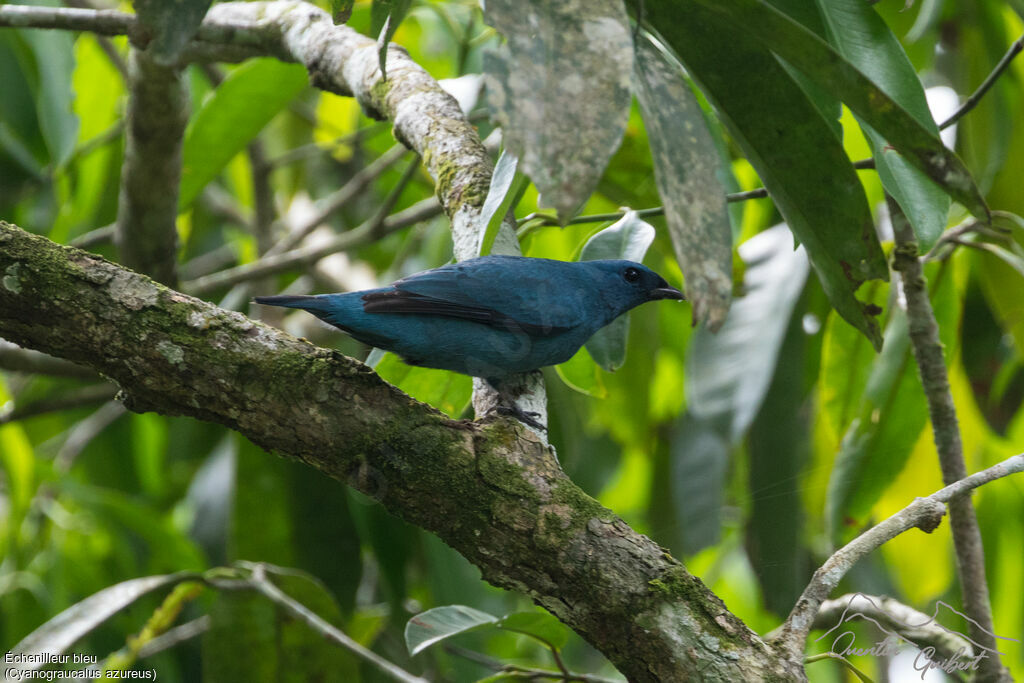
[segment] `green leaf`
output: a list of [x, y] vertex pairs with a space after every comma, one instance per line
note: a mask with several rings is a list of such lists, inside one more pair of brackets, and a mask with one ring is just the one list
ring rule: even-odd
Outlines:
[[505, 149], [499, 157], [492, 175], [489, 190], [480, 215], [480, 242], [477, 252], [479, 256], [490, 255], [496, 237], [506, 216], [519, 202], [530, 181], [518, 171], [518, 160], [514, 154]]
[[720, 424], [711, 419], [697, 417], [691, 411], [684, 414], [674, 425], [670, 439], [671, 499], [675, 517], [674, 522], [680, 529], [682, 552], [689, 555], [718, 542], [721, 534], [722, 510], [725, 504], [724, 491], [731, 447]]
[[648, 18], [682, 60], [729, 127], [734, 138], [757, 171], [797, 240], [806, 247], [808, 256], [834, 308], [878, 347], [882, 344], [877, 323], [853, 294], [865, 279], [888, 279], [888, 268], [874, 229], [871, 212], [858, 177], [831, 127], [805, 93], [768, 50], [711, 11], [694, 2], [680, 3], [668, 0], [654, 0], [646, 3]]
[[698, 102], [684, 80], [681, 68], [646, 31], [636, 43], [635, 65], [637, 77], [637, 97], [641, 106], [655, 168], [655, 175], [675, 253], [685, 276], [687, 294], [693, 304], [694, 318], [714, 331], [720, 327], [729, 309], [732, 287], [731, 228], [724, 190], [718, 178], [721, 168], [720, 158]]
[[411, 366], [404, 363], [394, 353], [384, 353], [373, 366], [379, 376], [419, 401], [430, 404], [453, 418], [459, 418], [470, 403], [472, 396], [472, 380], [467, 376], [443, 370]]
[[[378, 36], [377, 42], [379, 65], [383, 79], [386, 79], [386, 56], [388, 45], [411, 6], [413, 0], [373, 0], [371, 8], [371, 31]], [[349, 12], [353, 2], [349, 2]]]
[[352, 12], [355, 0], [331, 0], [330, 5], [332, 13], [332, 19], [336, 25], [346, 23], [350, 17]]
[[305, 68], [296, 64], [285, 64], [274, 59], [266, 58], [252, 60], [232, 71], [229, 75], [204, 103], [188, 127], [184, 143], [182, 177], [179, 202], [179, 211], [187, 210], [203, 188], [262, 130], [264, 126], [308, 86]]
[[177, 60], [178, 55], [196, 33], [213, 0], [177, 0], [170, 2], [163, 0], [132, 0], [140, 22], [153, 36], [153, 41], [146, 47], [149, 53], [159, 64], [170, 65]]
[[[744, 531], [746, 552], [758, 581], [765, 606], [779, 616], [787, 615], [802, 593], [811, 560], [804, 542], [806, 531], [804, 527], [805, 509], [800, 490], [806, 485], [803, 474], [810, 450], [811, 411], [806, 410], [810, 388], [804, 377], [810, 374], [818, 352], [813, 336], [805, 332], [803, 321], [807, 308], [798, 304], [791, 316], [780, 353], [784, 361], [777, 363], [768, 391], [746, 439], [749, 472], [746, 480], [751, 502]], [[804, 294], [801, 303], [813, 298]], [[866, 341], [858, 334], [858, 340], [867, 345]]]
[[[897, 102], [927, 131], [937, 136], [938, 128], [931, 116], [923, 87], [900, 43], [871, 5], [860, 0], [816, 0], [827, 22], [832, 43], [842, 55]], [[910, 222], [923, 251], [930, 249], [945, 228], [950, 204], [949, 196], [934, 182], [900, 155], [873, 127], [858, 116], [866, 136], [872, 147], [877, 170], [884, 187], [899, 203]]]
[[519, 633], [535, 638], [553, 650], [561, 650], [568, 640], [569, 635], [568, 628], [549, 612], [518, 612], [506, 615], [496, 624], [502, 629]]
[[484, 19], [506, 37], [508, 43], [484, 54], [489, 101], [494, 117], [502, 127], [505, 146], [519, 158], [522, 171], [531, 178], [542, 196], [542, 205], [554, 207], [563, 225], [594, 191], [613, 153], [621, 141], [629, 115], [633, 54], [631, 31], [622, 0], [590, 0], [585, 3], [562, 3], [549, 0], [487, 0]]
[[[655, 229], [639, 217], [635, 211], [629, 209], [620, 220], [595, 234], [586, 242], [581, 251], [579, 260], [622, 259], [638, 262], [642, 261], [655, 236]], [[629, 324], [629, 314], [624, 314], [596, 332], [586, 343], [586, 348], [593, 360], [601, 367], [609, 372], [613, 372], [622, 366], [625, 361]]]
[[404, 635], [406, 645], [410, 655], [415, 655], [431, 645], [455, 635], [483, 627], [496, 625], [500, 620], [492, 615], [470, 607], [459, 605], [449, 605], [435, 608], [425, 611], [413, 617], [407, 622]]
[[792, 237], [785, 226], [779, 225], [759, 234], [739, 246], [739, 255], [747, 265], [744, 276], [745, 295], [736, 299], [722, 329], [716, 334], [700, 328], [694, 333], [686, 359], [686, 391], [689, 410], [697, 417], [724, 426], [724, 435], [732, 444], [741, 438], [759, 410], [774, 372], [791, 313], [803, 289], [809, 268], [803, 247], [794, 251]]
[[574, 356], [567, 361], [556, 366], [555, 370], [561, 380], [569, 387], [580, 393], [597, 398], [603, 398], [607, 396], [607, 389], [604, 384], [600, 368], [591, 356], [586, 347], [579, 350]]
[[[835, 316], [829, 316], [824, 327], [818, 387], [818, 393], [821, 407], [820, 416], [836, 434], [842, 434], [855, 417], [875, 356], [874, 350], [866, 339]], [[885, 288], [874, 282], [868, 285], [867, 299], [874, 302], [881, 307], [885, 302]]]
[[[129, 580], [112, 585], [69, 607], [51, 619], [20, 641], [10, 652], [28, 655], [59, 654], [66, 651], [82, 638], [116, 614], [150, 593], [185, 581], [197, 579], [200, 575], [190, 572], [179, 572], [173, 574], [143, 577]], [[23, 671], [36, 671], [48, 666], [45, 662], [26, 661], [17, 665]]]
[[708, 10], [707, 18], [715, 27], [733, 30], [739, 27], [818, 84], [841, 99], [856, 114], [881, 135], [914, 166], [921, 170], [976, 216], [984, 219], [988, 217], [988, 209], [969, 171], [953, 152], [945, 148], [936, 134], [923, 125], [903, 107], [829, 45], [800, 24], [761, 0], [692, 0]]
[[826, 508], [826, 518], [831, 537], [838, 545], [859, 532], [872, 505], [901, 470], [927, 420], [927, 405], [911, 359], [906, 313], [898, 308], [893, 314], [885, 333], [885, 343], [872, 368], [864, 396], [857, 414], [843, 438], [829, 481]]
[[[65, 163], [73, 152], [77, 137], [79, 122], [72, 109], [74, 98], [71, 87], [74, 68], [73, 44], [74, 40], [71, 35], [58, 31], [34, 31], [23, 31], [22, 37], [31, 50], [37, 80], [34, 84], [35, 100], [39, 126], [53, 165], [59, 166]], [[31, 2], [41, 6], [53, 6], [59, 4], [54, 2]]]

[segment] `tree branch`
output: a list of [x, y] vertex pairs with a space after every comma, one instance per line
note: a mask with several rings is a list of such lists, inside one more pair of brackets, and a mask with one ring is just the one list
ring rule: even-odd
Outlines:
[[[957, 415], [950, 388], [938, 327], [930, 301], [921, 263], [918, 257], [918, 246], [910, 223], [896, 202], [887, 195], [896, 244], [893, 259], [893, 269], [901, 273], [901, 285], [905, 296], [910, 339], [927, 402], [944, 483], [949, 484], [965, 478], [967, 473]], [[949, 505], [950, 521], [955, 549], [964, 610], [970, 619], [970, 635], [972, 640], [988, 650], [996, 650], [981, 534], [970, 496], [953, 500]], [[986, 658], [980, 663], [979, 681], [1010, 681], [1009, 674], [998, 658]]]
[[812, 630], [830, 630], [854, 615], [873, 621], [885, 630], [892, 631], [921, 649], [928, 647], [934, 648], [935, 656], [933, 660], [949, 660], [959, 652], [961, 656], [973, 657], [973, 646], [959, 634], [944, 627], [935, 620], [934, 616], [927, 615], [889, 597], [853, 593], [822, 603], [812, 625]]
[[[451, 222], [456, 259], [462, 260], [476, 256], [479, 217], [489, 189], [493, 165], [478, 135], [453, 98], [401, 48], [391, 45], [387, 53], [387, 79], [382, 79], [376, 42], [343, 25], [336, 26], [327, 13], [303, 1], [283, 0], [275, 2], [229, 2], [213, 5], [191, 43], [183, 52], [180, 60], [236, 60], [261, 54], [305, 65], [314, 86], [334, 93], [355, 97], [369, 116], [392, 121], [395, 137], [420, 155], [436, 185], [436, 194]], [[0, 26], [11, 26], [91, 30], [108, 35], [127, 33], [135, 45], [144, 45], [148, 38], [130, 14], [67, 9], [37, 8], [10, 11], [8, 6], [0, 6]], [[546, 424], [546, 401], [541, 375], [534, 373], [523, 377], [524, 389], [517, 402], [522, 410], [540, 415], [539, 421]], [[520, 254], [512, 212], [506, 216], [491, 251], [496, 254]], [[497, 401], [487, 384], [475, 383], [474, 404], [479, 410]]]
[[300, 602], [291, 597], [270, 580], [267, 574], [267, 565], [260, 563], [244, 563], [251, 573], [251, 577], [247, 579], [210, 580], [211, 584], [217, 588], [229, 590], [254, 590], [301, 621], [325, 639], [347, 650], [371, 664], [390, 678], [406, 683], [429, 683], [427, 680], [412, 674], [360, 644]]
[[118, 213], [115, 235], [121, 261], [126, 265], [172, 287], [176, 285], [178, 191], [181, 179], [183, 134], [188, 120], [188, 91], [179, 68], [160, 66], [143, 51], [132, 49], [129, 61], [129, 94], [124, 161], [122, 166]]
[[354, 229], [338, 234], [327, 243], [301, 247], [279, 254], [265, 256], [255, 262], [234, 267], [182, 283], [182, 289], [193, 294], [203, 295], [219, 289], [304, 266], [310, 266], [328, 255], [366, 245], [386, 235], [440, 214], [441, 208], [436, 199], [431, 197], [388, 217], [378, 226], [376, 218], [372, 218]]
[[455, 421], [401, 393], [357, 361], [165, 287], [103, 259], [0, 222], [0, 334], [16, 343], [90, 366], [119, 384], [123, 402], [130, 410], [189, 416], [229, 426], [267, 450], [304, 462], [380, 501], [390, 512], [437, 535], [479, 567], [484, 578], [495, 585], [525, 593], [569, 625], [601, 651], [632, 681], [701, 680], [709, 681], [802, 680], [802, 653], [783, 657], [752, 632], [674, 558], [581, 491], [560, 470], [550, 450], [525, 428], [510, 420]]
[[[982, 485], [1003, 477], [1024, 471], [1024, 454], [1018, 454], [998, 464], [955, 482], [924, 498], [917, 498], [909, 505], [865, 532], [834, 553], [816, 572], [784, 624], [768, 637], [792, 653], [802, 652], [808, 634], [823, 603], [856, 562], [899, 534], [916, 527], [930, 534], [940, 523], [945, 511], [944, 505], [960, 500], [969, 500], [970, 491]], [[985, 647], [990, 646], [976, 639], [972, 631], [971, 638]], [[990, 638], [992, 646], [995, 640]]]

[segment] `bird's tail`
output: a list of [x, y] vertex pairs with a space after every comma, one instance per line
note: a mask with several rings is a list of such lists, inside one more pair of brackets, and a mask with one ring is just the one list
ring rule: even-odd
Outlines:
[[271, 296], [258, 296], [253, 298], [253, 302], [263, 305], [303, 309], [312, 312], [325, 312], [327, 305], [327, 301], [323, 297], [315, 295], [275, 295]]

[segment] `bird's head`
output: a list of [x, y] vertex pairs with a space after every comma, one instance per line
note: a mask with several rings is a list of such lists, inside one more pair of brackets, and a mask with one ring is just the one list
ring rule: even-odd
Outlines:
[[663, 299], [685, 300], [683, 293], [670, 285], [664, 278], [642, 264], [626, 260], [596, 260], [583, 263], [600, 275], [599, 285], [606, 301], [619, 309], [616, 315], [648, 301]]

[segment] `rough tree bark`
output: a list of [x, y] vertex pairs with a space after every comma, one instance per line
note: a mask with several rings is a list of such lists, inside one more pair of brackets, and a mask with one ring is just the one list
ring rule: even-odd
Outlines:
[[265, 449], [307, 463], [377, 499], [395, 514], [436, 534], [480, 568], [484, 578], [495, 585], [525, 593], [579, 632], [633, 681], [736, 681], [803, 680], [802, 662], [781, 655], [731, 613], [718, 598], [663, 549], [581, 491], [562, 473], [549, 449], [529, 431], [508, 420], [455, 421], [399, 392], [357, 361], [171, 289], [92, 254], [57, 244], [0, 222], [0, 335], [19, 344], [89, 366], [119, 384], [123, 403], [132, 410], [196, 417], [234, 428]]

